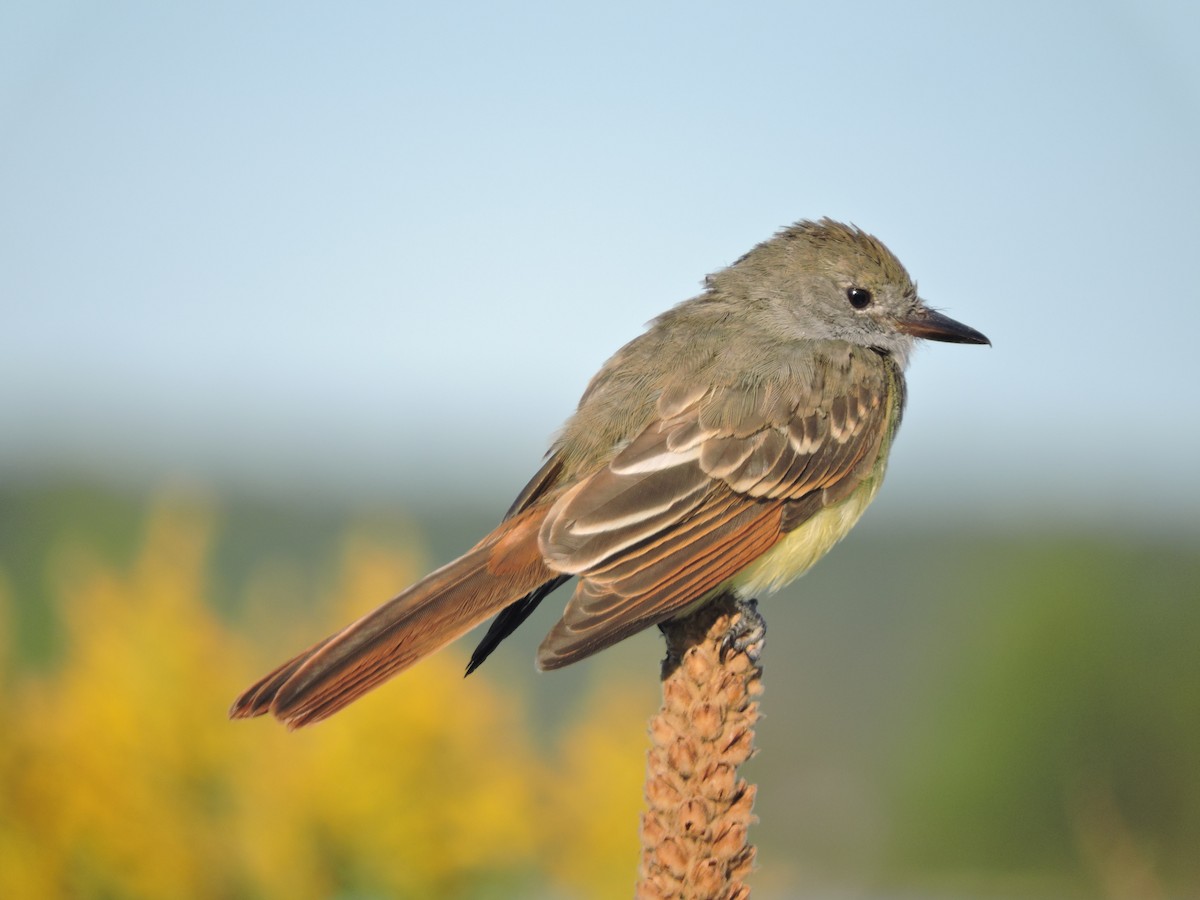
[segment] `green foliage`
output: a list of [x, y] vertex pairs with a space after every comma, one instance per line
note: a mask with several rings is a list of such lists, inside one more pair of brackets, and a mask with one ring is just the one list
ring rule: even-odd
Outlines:
[[913, 725], [899, 777], [897, 856], [912, 870], [1076, 872], [1092, 892], [1128, 875], [1113, 866], [1156, 871], [1155, 877], [1196, 885], [1200, 876], [1195, 850], [1200, 838], [1200, 703], [1199, 602], [1200, 560], [1185, 548], [1085, 542], [1054, 537], [996, 548], [1005, 562], [961, 601], [979, 608], [957, 658], [938, 668], [940, 684], [932, 685], [927, 717]]

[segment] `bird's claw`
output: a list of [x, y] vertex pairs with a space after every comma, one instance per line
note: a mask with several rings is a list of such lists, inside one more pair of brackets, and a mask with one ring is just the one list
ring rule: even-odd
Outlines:
[[737, 616], [722, 640], [721, 647], [721, 659], [723, 663], [730, 653], [745, 653], [752, 663], [758, 664], [763, 648], [766, 631], [766, 621], [759, 611], [756, 599], [736, 597]]

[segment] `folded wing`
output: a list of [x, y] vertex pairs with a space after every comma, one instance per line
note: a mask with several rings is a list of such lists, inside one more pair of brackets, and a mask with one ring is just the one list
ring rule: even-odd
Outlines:
[[699, 391], [681, 385], [663, 390], [657, 418], [603, 469], [575, 485], [554, 504], [541, 527], [539, 542], [549, 568], [581, 579], [562, 617], [541, 646], [538, 661], [541, 668], [559, 668], [684, 611], [727, 582], [815, 512], [848, 497], [870, 473], [895, 421], [890, 421], [891, 392], [900, 390], [899, 374], [889, 360], [868, 350], [848, 347], [811, 367], [821, 376], [801, 380], [785, 370]]

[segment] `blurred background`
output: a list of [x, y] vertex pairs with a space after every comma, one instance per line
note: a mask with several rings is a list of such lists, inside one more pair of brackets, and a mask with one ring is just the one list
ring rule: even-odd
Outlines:
[[905, 263], [929, 302], [990, 336], [994, 349], [931, 345], [912, 361], [909, 408], [883, 493], [851, 537], [810, 574], [768, 603], [765, 717], [749, 775], [760, 785], [756, 897], [1200, 897], [1200, 477], [1192, 337], [1200, 326], [1194, 262], [1200, 241], [1200, 6], [1173, 2], [995, 4], [519, 4], [5, 4], [0, 21], [0, 897], [625, 897], [635, 877], [645, 725], [658, 703], [659, 636], [647, 633], [565, 672], [536, 676], [532, 652], [562, 606], [556, 596], [471, 679], [461, 679], [469, 638], [319, 727], [290, 735], [271, 722], [226, 723], [231, 698], [261, 672], [472, 544], [505, 511], [597, 367], [659, 311], [698, 292], [700, 280], [792, 220], [831, 215], [879, 235]]

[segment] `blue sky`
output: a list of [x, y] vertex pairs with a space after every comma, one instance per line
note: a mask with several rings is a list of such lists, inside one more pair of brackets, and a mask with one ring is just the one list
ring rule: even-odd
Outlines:
[[477, 485], [501, 498], [521, 486], [596, 367], [658, 312], [697, 292], [700, 280], [788, 222], [826, 215], [852, 221], [881, 237], [904, 261], [929, 302], [990, 335], [994, 349], [931, 345], [913, 359], [908, 416], [892, 462], [889, 492], [947, 505], [1036, 512], [1062, 504], [1086, 517], [1133, 511], [1141, 518], [1195, 519], [1200, 506], [1195, 336], [1200, 327], [1200, 115], [1199, 6], [1187, 3], [1051, 2], [978, 5], [948, 3], [492, 4], [7, 4], [0, 15], [0, 476], [18, 478], [65, 470], [136, 480], [170, 478], [375, 494]]

